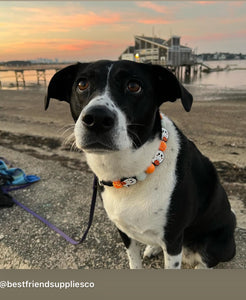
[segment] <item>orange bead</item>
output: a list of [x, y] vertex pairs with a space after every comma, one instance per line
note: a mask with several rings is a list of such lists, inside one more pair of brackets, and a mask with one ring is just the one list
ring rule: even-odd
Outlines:
[[167, 146], [165, 142], [163, 141], [161, 141], [159, 148], [159, 150], [164, 152], [166, 150]]
[[154, 172], [155, 171], [155, 167], [154, 164], [151, 164], [146, 170], [145, 172], [148, 174], [150, 174]]
[[155, 160], [154, 163], [155, 166], [157, 166], [161, 163], [157, 160]]
[[122, 183], [119, 181], [114, 181], [113, 184], [114, 187], [118, 189], [123, 187]]

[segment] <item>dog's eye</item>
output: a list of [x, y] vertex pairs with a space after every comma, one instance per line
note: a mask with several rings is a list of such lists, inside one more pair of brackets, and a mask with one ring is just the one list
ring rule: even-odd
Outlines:
[[81, 91], [82, 91], [86, 90], [89, 86], [89, 81], [87, 79], [83, 79], [79, 81], [78, 85], [78, 89]]
[[128, 91], [132, 93], [139, 93], [141, 90], [142, 89], [140, 84], [136, 81], [131, 80], [131, 81], [128, 82], [127, 87]]

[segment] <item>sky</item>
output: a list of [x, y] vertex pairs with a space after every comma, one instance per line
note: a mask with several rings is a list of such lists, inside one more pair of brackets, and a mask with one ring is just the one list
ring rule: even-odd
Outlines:
[[117, 59], [129, 45], [134, 45], [134, 35], [156, 36], [165, 39], [169, 39], [171, 35], [177, 35], [181, 37], [181, 44], [193, 48], [197, 53], [214, 52], [246, 53], [246, 2], [228, 1], [107, 1], [0, 1], [0, 61], [17, 60], [28, 60], [40, 58], [57, 59], [61, 61], [87, 61], [99, 59]]

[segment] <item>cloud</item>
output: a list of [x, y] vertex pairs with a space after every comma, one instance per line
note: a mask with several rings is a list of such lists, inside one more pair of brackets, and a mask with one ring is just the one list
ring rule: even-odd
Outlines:
[[5, 44], [3, 48], [2, 44], [0, 47], [2, 53], [16, 53], [16, 49], [18, 49], [18, 54], [25, 53], [27, 57], [35, 57], [37, 54], [46, 53], [61, 55], [68, 52], [68, 50], [71, 55], [73, 51], [83, 53], [83, 51], [90, 48], [99, 47], [105, 46], [110, 47], [110, 43], [105, 41], [80, 40], [74, 39], [54, 39], [48, 40], [40, 39], [42, 40], [34, 40], [27, 42], [20, 42]]
[[221, 40], [229, 45], [240, 41], [243, 50], [245, 35], [244, 27], [245, 21], [243, 9], [246, 2], [217, 2], [213, 1], [179, 2], [169, 3], [158, 1], [137, 1], [129, 5], [117, 0], [113, 5], [109, 1], [100, 3], [95, 1], [79, 2], [56, 2], [51, 1], [47, 4], [39, 4], [42, 2], [27, 2], [23, 4], [16, 2], [6, 7], [0, 3], [0, 62], [4, 53], [6, 58], [11, 53], [12, 57], [22, 54], [22, 57], [55, 57], [83, 57], [92, 55], [96, 56], [119, 55], [128, 45], [133, 43], [133, 35], [143, 32], [147, 35], [156, 24], [155, 30], [160, 35], [167, 36], [170, 31], [180, 34], [182, 38], [193, 44], [203, 45], [203, 41], [209, 45], [214, 45]]
[[115, 42], [107, 40], [91, 40], [71, 39], [65, 38], [63, 39], [39, 39], [28, 41], [16, 42], [14, 43], [12, 42], [4, 44], [0, 44], [0, 61], [8, 60], [13, 59], [34, 59], [38, 57], [42, 57], [53, 58], [55, 57], [63, 59], [86, 60], [92, 60], [105, 58], [106, 59], [116, 59], [120, 54], [129, 44], [129, 40], [122, 40], [119, 42]]
[[51, 32], [62, 32], [77, 28], [86, 29], [94, 26], [98, 26], [109, 25], [117, 23], [121, 21], [121, 17], [119, 13], [111, 12], [105, 12], [96, 13], [92, 11], [86, 11], [82, 8], [80, 13], [77, 8], [75, 11], [70, 9], [66, 7], [54, 7], [56, 8], [49, 7], [49, 9], [40, 7], [41, 8], [23, 7], [13, 7], [12, 10], [13, 12], [17, 13], [18, 18], [13, 18], [6, 21], [5, 23], [8, 23], [9, 28], [15, 28], [17, 29], [20, 25], [22, 30], [25, 28], [28, 31], [33, 31], [38, 29], [36, 28], [43, 28], [43, 30]]
[[36, 39], [38, 40], [33, 40], [28, 43], [24, 42], [26, 41], [21, 42], [7, 44], [5, 44], [8, 48], [8, 46], [12, 46], [13, 48], [18, 47], [18, 49], [24, 49], [28, 50], [28, 48], [34, 49], [39, 48], [54, 49], [67, 50], [68, 48], [71, 50], [79, 50], [90, 47], [94, 46], [103, 45], [108, 45], [108, 42], [104, 41], [83, 40], [77, 39]]
[[85, 14], [77, 14], [69, 16], [62, 16], [62, 18], [61, 19], [58, 15], [57, 17], [53, 17], [52, 22], [52, 24], [56, 24], [56, 26], [59, 26], [69, 28], [77, 28], [75, 27], [89, 28], [87, 27], [109, 24], [114, 24], [120, 21], [120, 15], [116, 13], [113, 13], [109, 15], [104, 15], [106, 14], [99, 15], [93, 12], [89, 12]]
[[194, 3], [202, 5], [209, 5], [214, 4], [218, 1], [194, 1]]
[[13, 56], [15, 52], [17, 57], [28, 58], [45, 57], [75, 57], [88, 56], [92, 53], [99, 55], [117, 55], [129, 44], [129, 40], [125, 41], [126, 37], [120, 38], [118, 27], [121, 32], [129, 29], [129, 18], [123, 20], [123, 12], [112, 11], [103, 9], [98, 12], [93, 9], [86, 9], [81, 6], [66, 6], [32, 7], [32, 5], [27, 7], [15, 6], [8, 8], [8, 17], [2, 9], [0, 12], [1, 25], [0, 38], [1, 42], [0, 47], [0, 61], [8, 56]]
[[136, 2], [137, 6], [150, 9], [156, 12], [161, 13], [166, 13], [168, 12], [168, 8], [166, 6], [154, 3], [150, 1], [146, 1], [142, 2]]

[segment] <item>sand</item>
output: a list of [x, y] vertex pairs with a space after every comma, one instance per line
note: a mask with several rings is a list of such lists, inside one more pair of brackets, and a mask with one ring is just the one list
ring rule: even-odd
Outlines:
[[[87, 222], [88, 205], [90, 201], [92, 174], [86, 165], [83, 153], [70, 151], [71, 145], [62, 143], [73, 131], [73, 123], [67, 103], [52, 100], [48, 111], [44, 112], [43, 105], [45, 90], [14, 91], [0, 90], [0, 155], [12, 161], [15, 165], [24, 169], [28, 173], [34, 173], [42, 177], [42, 181], [26, 191], [19, 191], [14, 195], [21, 201], [25, 201], [65, 230], [79, 236], [81, 232], [81, 214], [84, 218], [83, 224]], [[245, 248], [246, 210], [246, 158], [245, 147], [246, 125], [245, 119], [246, 113], [246, 99], [242, 100], [195, 101], [190, 113], [185, 112], [180, 102], [172, 103], [165, 103], [161, 108], [197, 146], [200, 150], [214, 162], [233, 208], [236, 212], [238, 221], [237, 238], [239, 245], [239, 256], [235, 261], [225, 265], [225, 268], [246, 268], [246, 262], [244, 252]], [[122, 244], [113, 225], [109, 222], [102, 208], [98, 203], [94, 226], [91, 231], [89, 239], [82, 248], [69, 245], [47, 228], [18, 208], [0, 210], [1, 239], [0, 246], [0, 268], [73, 268], [127, 268], [127, 261]], [[146, 261], [146, 267], [160, 268], [163, 260], [162, 259]], [[26, 247], [30, 240], [30, 235], [33, 240], [32, 247]], [[114, 249], [108, 247], [114, 242]], [[81, 191], [76, 187], [80, 185]], [[80, 213], [86, 208], [86, 212]], [[25, 226], [19, 226], [24, 222]], [[62, 258], [65, 254], [66, 260]], [[71, 202], [71, 192], [73, 201]], [[17, 239], [21, 235], [22, 239]]]

